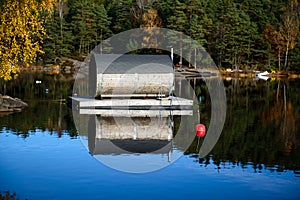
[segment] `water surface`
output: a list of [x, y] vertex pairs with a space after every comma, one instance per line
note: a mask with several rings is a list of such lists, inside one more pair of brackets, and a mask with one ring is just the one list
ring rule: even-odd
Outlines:
[[[210, 154], [203, 159], [199, 159], [197, 153], [203, 139], [198, 142], [197, 137], [186, 152], [181, 152], [185, 155], [169, 166], [154, 172], [142, 174], [133, 174], [116, 171], [104, 165], [94, 158], [82, 143], [74, 125], [71, 109], [67, 107], [66, 102], [61, 100], [71, 95], [73, 82], [66, 77], [58, 75], [24, 74], [18, 79], [7, 83], [0, 82], [0, 93], [5, 93], [25, 100], [29, 105], [23, 112], [0, 116], [0, 189], [2, 194], [8, 191], [21, 199], [130, 199], [151, 199], [155, 198], [164, 199], [214, 199], [235, 198], [252, 199], [256, 198], [281, 199], [299, 199], [300, 195], [300, 122], [300, 81], [282, 81], [224, 80], [227, 97], [227, 113], [225, 126], [220, 138]], [[210, 115], [210, 100], [204, 81], [191, 79], [191, 85], [195, 87], [201, 112], [201, 122], [209, 127]], [[42, 80], [42, 84], [36, 84], [35, 80]]]

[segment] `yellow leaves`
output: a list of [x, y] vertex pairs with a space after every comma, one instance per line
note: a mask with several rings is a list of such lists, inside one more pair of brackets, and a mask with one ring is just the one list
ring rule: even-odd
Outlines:
[[296, 0], [290, 0], [287, 6], [286, 11], [282, 17], [282, 22], [277, 25], [277, 29], [272, 25], [268, 24], [265, 28], [263, 33], [263, 37], [267, 39], [270, 43], [275, 45], [278, 50], [285, 50], [292, 49], [296, 46], [295, 40], [297, 37], [299, 33], [299, 17], [297, 13], [298, 11], [298, 1]]
[[275, 26], [268, 24], [267, 24], [265, 28], [263, 33], [263, 37], [265, 37], [268, 41], [269, 39], [270, 43], [274, 44], [279, 43], [283, 40], [283, 38], [280, 32], [276, 30]]
[[142, 19], [142, 23], [140, 27], [147, 33], [147, 37], [146, 35], [143, 39], [142, 47], [153, 48], [157, 48], [158, 44], [157, 43], [157, 39], [154, 37], [152, 36], [159, 34], [158, 32], [153, 32], [153, 29], [150, 28], [160, 27], [162, 25], [162, 21], [160, 17], [159, 17], [156, 9], [150, 8], [148, 11], [143, 14]]
[[143, 14], [142, 19], [143, 20], [141, 26], [142, 27], [160, 27], [162, 25], [162, 21], [160, 17], [158, 15], [157, 11], [155, 9], [151, 8], [148, 11]]
[[41, 5], [40, 5], [42, 9], [48, 12], [52, 12], [53, 10], [53, 5], [57, 2], [54, 0], [42, 0]]
[[[0, 72], [1, 78], [3, 78], [5, 80], [11, 80], [12, 78], [12, 74], [17, 74], [19, 72], [19, 68], [14, 66], [13, 64], [13, 60], [9, 59], [5, 59], [5, 61], [0, 63], [3, 65], [1, 65]], [[14, 77], [16, 77], [15, 75]]]
[[19, 72], [19, 64], [28, 65], [34, 62], [36, 58], [38, 52], [42, 52], [41, 50], [40, 43], [43, 39], [45, 32], [41, 19], [41, 11], [52, 11], [53, 7], [54, 0], [44, 0], [40, 3], [35, 0], [4, 0], [4, 4], [2, 8], [0, 18], [0, 78], [7, 80], [11, 79], [13, 74], [14, 75]]
[[299, 20], [297, 16], [292, 14], [290, 15], [286, 15], [283, 20], [283, 21], [280, 25], [280, 31], [284, 39], [289, 45], [289, 49], [293, 49], [295, 46], [295, 40], [297, 37], [299, 33]]

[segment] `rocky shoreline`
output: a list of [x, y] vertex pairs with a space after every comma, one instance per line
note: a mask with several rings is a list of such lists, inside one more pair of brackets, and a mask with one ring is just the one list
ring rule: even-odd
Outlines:
[[28, 106], [28, 104], [17, 98], [13, 98], [9, 96], [0, 94], [0, 114], [5, 113], [19, 112], [23, 110], [24, 108]]

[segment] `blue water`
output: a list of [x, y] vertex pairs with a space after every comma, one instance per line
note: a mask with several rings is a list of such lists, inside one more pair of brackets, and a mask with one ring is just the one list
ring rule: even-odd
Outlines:
[[[200, 161], [196, 154], [197, 144], [196, 139], [182, 157], [167, 167], [154, 172], [142, 174], [131, 174], [115, 170], [104, 165], [91, 155], [84, 145], [74, 125], [72, 114], [72, 110], [58, 100], [66, 98], [72, 91], [73, 82], [68, 82], [64, 78], [58, 79], [51, 76], [32, 75], [23, 74], [15, 81], [5, 83], [8, 95], [19, 98], [28, 103], [28, 107], [22, 112], [8, 115], [0, 115], [0, 196], [8, 191], [20, 199], [38, 200], [59, 199], [184, 199], [300, 199], [300, 148], [299, 144], [300, 122], [300, 108], [299, 103], [300, 95], [300, 81], [279, 82], [274, 81], [264, 82], [244, 81], [225, 82], [227, 94], [227, 109], [226, 122], [220, 138], [209, 155], [205, 159]], [[198, 81], [198, 92], [202, 94], [201, 113], [201, 122], [208, 127], [210, 118], [210, 105], [202, 83]], [[42, 84], [34, 86], [35, 80], [43, 80]], [[44, 93], [45, 88], [49, 88], [48, 93]]]
[[143, 174], [131, 174], [117, 171], [105, 166], [93, 157], [89, 153], [82, 143], [79, 137], [70, 137], [66, 130], [60, 138], [57, 133], [38, 129], [29, 132], [29, 136], [25, 138], [3, 128], [0, 132], [0, 189], [2, 193], [6, 191], [15, 192], [20, 199], [132, 199], [300, 199], [300, 179], [293, 171], [287, 170], [280, 172], [270, 170], [264, 167], [259, 171], [255, 170], [250, 163], [245, 166], [224, 162], [218, 167], [212, 161], [208, 164], [199, 164], [198, 159], [191, 155], [185, 155], [168, 167], [154, 172]]

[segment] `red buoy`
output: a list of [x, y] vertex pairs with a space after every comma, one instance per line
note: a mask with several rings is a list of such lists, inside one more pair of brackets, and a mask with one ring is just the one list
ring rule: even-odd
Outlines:
[[196, 127], [196, 136], [199, 137], [204, 137], [206, 133], [206, 127], [202, 124], [197, 124]]

